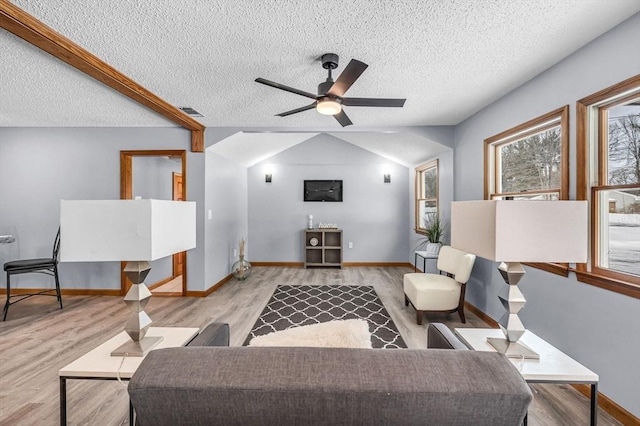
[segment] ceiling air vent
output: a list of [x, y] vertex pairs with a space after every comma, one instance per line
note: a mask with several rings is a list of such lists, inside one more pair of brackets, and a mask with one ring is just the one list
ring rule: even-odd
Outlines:
[[180, 110], [193, 117], [204, 117], [203, 115], [196, 110], [190, 107], [179, 107]]

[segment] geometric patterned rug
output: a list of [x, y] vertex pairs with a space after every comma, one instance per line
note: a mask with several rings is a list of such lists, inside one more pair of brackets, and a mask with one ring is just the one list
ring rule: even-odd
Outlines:
[[365, 319], [368, 323], [373, 348], [408, 348], [377, 294], [372, 286], [325, 285], [319, 286], [302, 285], [298, 286], [284, 285], [278, 286], [243, 344], [247, 346], [253, 337], [264, 335], [274, 331], [280, 331], [295, 327], [326, 322], [334, 320], [359, 319]]

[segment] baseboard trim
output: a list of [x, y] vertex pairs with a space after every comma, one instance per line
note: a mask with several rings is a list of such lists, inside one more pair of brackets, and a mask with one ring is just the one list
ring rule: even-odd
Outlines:
[[204, 291], [187, 291], [186, 294], [187, 297], [206, 297], [210, 295], [232, 279], [234, 275], [230, 274], [215, 284]]
[[284, 267], [301, 268], [305, 265], [304, 264], [303, 262], [269, 262], [251, 261], [252, 266], [271, 267]]
[[[619, 405], [611, 399], [599, 391], [598, 392], [598, 407], [609, 414], [624, 425], [633, 425], [640, 426], [640, 419]], [[591, 396], [591, 386], [587, 384], [571, 384], [575, 389], [589, 399]]]
[[[603, 392], [598, 391], [598, 406], [599, 408], [613, 417], [618, 421], [625, 425], [633, 425], [640, 426], [640, 419], [622, 407], [602, 393]], [[492, 318], [471, 303], [465, 301], [465, 308], [477, 316], [492, 328], [498, 328], [499, 324]], [[571, 384], [575, 389], [589, 399], [591, 396], [591, 389], [590, 385], [584, 384]]]
[[[343, 267], [406, 267], [413, 268], [413, 264], [406, 262], [343, 262]], [[271, 262], [251, 261], [252, 266], [271, 267], [287, 267], [300, 268], [304, 267], [304, 262]]]
[[344, 262], [342, 267], [408, 267], [413, 268], [413, 265], [407, 262]]
[[[78, 295], [101, 296], [121, 296], [122, 294], [120, 289], [61, 289], [61, 295]], [[11, 295], [19, 295], [24, 294], [35, 293], [47, 290], [51, 291], [55, 291], [55, 289], [35, 288], [11, 288]], [[6, 288], [0, 288], [0, 294], [6, 294]]]
[[170, 276], [153, 284], [148, 286], [148, 290], [152, 290], [158, 287], [171, 281], [177, 277], [175, 276]]
[[180, 297], [183, 295], [182, 292], [157, 292], [152, 294], [153, 297]]
[[498, 322], [496, 321], [478, 308], [472, 304], [466, 301], [465, 302], [465, 307], [471, 312], [477, 316], [492, 328], [498, 328], [499, 326]]

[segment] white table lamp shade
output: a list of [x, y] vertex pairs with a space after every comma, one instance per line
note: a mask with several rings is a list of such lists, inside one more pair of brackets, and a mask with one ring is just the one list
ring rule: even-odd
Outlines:
[[588, 242], [587, 201], [486, 200], [484, 201], [467, 201], [453, 202], [451, 210], [451, 246], [493, 261], [508, 262], [568, 262], [585, 263], [587, 259]]
[[62, 200], [60, 216], [62, 242], [60, 252], [60, 261], [65, 262], [139, 261], [151, 261], [194, 248], [196, 244], [196, 202], [157, 200]]

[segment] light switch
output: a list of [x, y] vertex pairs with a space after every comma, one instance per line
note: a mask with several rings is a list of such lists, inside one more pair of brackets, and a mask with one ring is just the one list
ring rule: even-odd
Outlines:
[[212, 220], [212, 211], [210, 208], [208, 211], [208, 219], [211, 220]]

